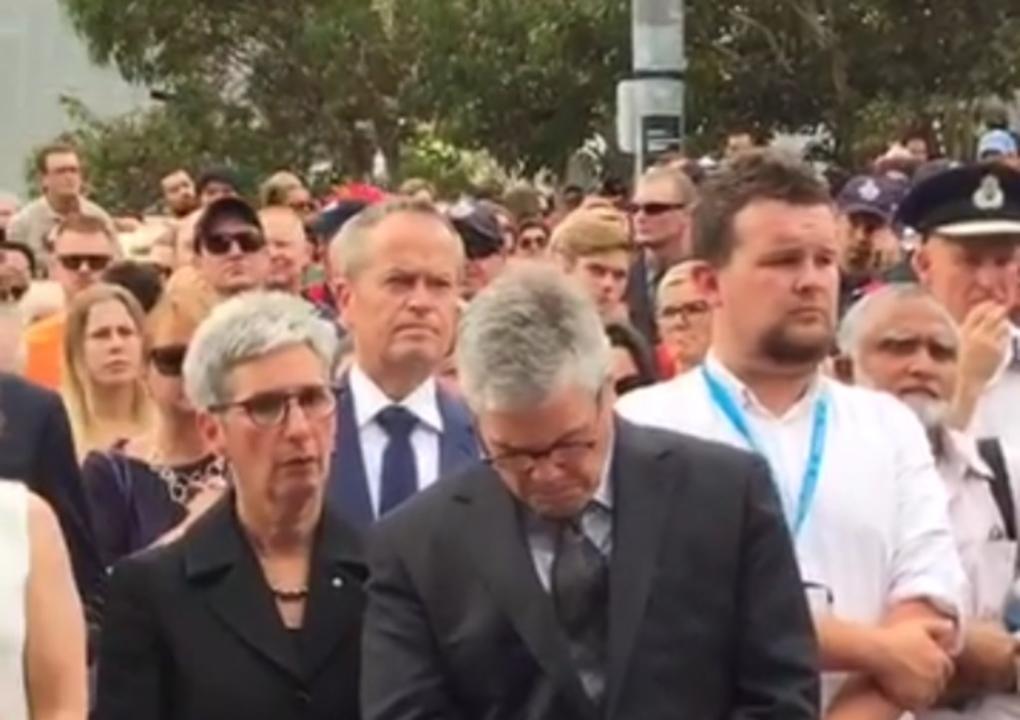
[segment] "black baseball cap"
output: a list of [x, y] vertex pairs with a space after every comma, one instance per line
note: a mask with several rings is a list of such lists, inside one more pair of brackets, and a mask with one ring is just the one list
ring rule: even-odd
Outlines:
[[451, 207], [446, 215], [462, 239], [468, 259], [482, 259], [502, 252], [504, 248], [504, 239], [497, 219], [494, 213], [477, 202], [464, 200]]
[[223, 197], [209, 204], [204, 210], [195, 225], [194, 238], [194, 247], [197, 252], [201, 242], [212, 230], [216, 223], [226, 218], [233, 218], [258, 228], [259, 232], [264, 232], [258, 214], [252, 206], [242, 199], [237, 197]]
[[936, 174], [915, 185], [901, 205], [897, 217], [901, 223], [922, 235], [937, 234], [945, 237], [962, 239], [979, 236], [1002, 235], [1020, 235], [1020, 172], [1000, 164], [969, 164]]

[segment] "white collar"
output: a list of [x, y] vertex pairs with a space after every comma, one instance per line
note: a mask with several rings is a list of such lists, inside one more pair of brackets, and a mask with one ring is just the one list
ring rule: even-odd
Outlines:
[[706, 356], [704, 363], [709, 372], [726, 386], [741, 400], [745, 410], [753, 410], [758, 414], [783, 422], [793, 419], [809, 412], [822, 389], [826, 379], [821, 372], [817, 371], [807, 390], [801, 398], [791, 406], [783, 416], [779, 417], [761, 403], [750, 387], [740, 379], [719, 360], [714, 350], [710, 349]]
[[434, 377], [430, 376], [414, 390], [401, 400], [395, 401], [387, 396], [378, 386], [355, 362], [349, 371], [349, 383], [354, 398], [355, 420], [359, 430], [371, 423], [382, 410], [392, 405], [398, 405], [408, 410], [422, 423], [436, 433], [443, 433], [443, 420], [438, 404], [436, 383]]
[[974, 479], [987, 481], [993, 478], [994, 474], [980, 454], [977, 441], [969, 435], [946, 427], [943, 431], [944, 457], [939, 464], [948, 464], [954, 472], [953, 474], [968, 479]]

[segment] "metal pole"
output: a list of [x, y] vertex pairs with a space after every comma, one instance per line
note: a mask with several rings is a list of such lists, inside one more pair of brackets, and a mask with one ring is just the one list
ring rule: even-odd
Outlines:
[[684, 126], [684, 74], [686, 67], [684, 24], [685, 0], [632, 0], [633, 116], [634, 146], [636, 150], [636, 172], [640, 174], [657, 156], [671, 149], [676, 149], [683, 138]]

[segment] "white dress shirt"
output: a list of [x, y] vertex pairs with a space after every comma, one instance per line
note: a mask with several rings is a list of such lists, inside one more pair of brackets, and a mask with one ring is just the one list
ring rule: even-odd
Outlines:
[[[1006, 538], [1004, 521], [991, 492], [992, 472], [979, 454], [976, 440], [968, 435], [951, 431], [946, 434], [946, 447], [937, 467], [950, 495], [950, 516], [957, 545], [968, 580], [965, 608], [967, 615], [983, 621], [1001, 622], [1016, 569], [1016, 543]], [[1020, 718], [1020, 695], [999, 694], [982, 697], [961, 710], [939, 710], [918, 715], [919, 720], [1015, 720]], [[1011, 482], [1015, 507], [1020, 508], [1020, 459], [1015, 451], [1003, 445], [1003, 452]]]
[[1011, 344], [1003, 365], [987, 387], [978, 402], [969, 432], [973, 438], [998, 437], [1008, 446], [1020, 448], [1020, 329], [1011, 325]]
[[440, 465], [440, 446], [443, 422], [438, 404], [436, 381], [430, 377], [398, 403], [392, 400], [354, 363], [349, 374], [349, 383], [353, 398], [358, 433], [371, 504], [374, 512], [378, 516], [381, 497], [381, 478], [383, 455], [389, 440], [388, 435], [376, 419], [381, 411], [393, 405], [399, 405], [411, 412], [419, 421], [411, 435], [411, 444], [415, 454], [419, 491], [430, 485], [438, 478]]
[[[878, 625], [893, 604], [912, 599], [926, 599], [951, 615], [960, 616], [965, 580], [949, 524], [946, 491], [938, 475], [926, 435], [912, 412], [891, 396], [848, 386], [820, 374], [804, 397], [779, 418], [760, 404], [751, 390], [710, 355], [705, 365], [739, 402], [751, 430], [771, 466], [781, 499], [798, 498], [808, 456], [816, 400], [823, 391], [829, 398], [828, 423], [817, 491], [802, 528], [794, 542], [803, 581], [824, 591], [807, 592], [814, 612], [829, 612], [841, 619], [871, 626]], [[634, 422], [686, 433], [749, 449], [746, 441], [712, 400], [700, 367], [667, 382], [633, 391], [619, 400], [617, 412]], [[827, 707], [846, 676], [827, 672], [823, 676], [823, 708]]]

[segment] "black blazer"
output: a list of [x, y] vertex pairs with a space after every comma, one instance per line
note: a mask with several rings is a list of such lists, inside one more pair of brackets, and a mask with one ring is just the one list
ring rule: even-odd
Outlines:
[[649, 271], [644, 252], [639, 250], [630, 267], [625, 295], [631, 325], [642, 334], [653, 349], [657, 346], [659, 339], [654, 302], [649, 294]]
[[610, 567], [609, 648], [606, 707], [599, 714], [587, 698], [575, 672], [549, 596], [540, 585], [513, 500], [493, 470], [481, 465], [433, 486], [376, 525], [369, 552], [371, 572], [363, 640], [362, 707], [365, 720], [459, 719], [514, 720], [677, 720], [810, 720], [818, 717], [817, 646], [789, 536], [765, 464], [757, 457], [720, 445], [619, 422], [612, 467], [614, 544]]
[[365, 573], [358, 534], [326, 509], [314, 548], [304, 626], [297, 638], [287, 635], [258, 562], [244, 537], [234, 510], [233, 495], [215, 506], [177, 542], [138, 554], [116, 565], [108, 589], [106, 617], [101, 642], [96, 719], [101, 720], [288, 720], [357, 720], [360, 637]]
[[84, 491], [67, 414], [59, 395], [14, 375], [0, 373], [0, 478], [22, 481], [31, 490], [46, 500], [58, 518], [69, 553], [78, 591], [89, 604], [100, 595], [105, 576], [105, 571], [96, 545], [91, 516]]

